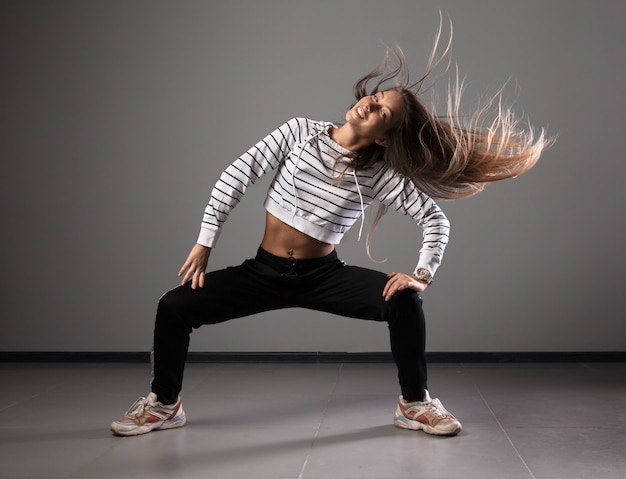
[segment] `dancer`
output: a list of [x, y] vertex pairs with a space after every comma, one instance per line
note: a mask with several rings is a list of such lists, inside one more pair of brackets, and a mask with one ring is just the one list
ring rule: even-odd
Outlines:
[[[428, 108], [420, 97], [426, 78], [448, 53], [450, 42], [439, 56], [439, 33], [423, 77], [411, 84], [406, 60], [400, 48], [391, 48], [380, 66], [354, 84], [355, 104], [345, 114], [345, 122], [340, 124], [295, 117], [273, 131], [226, 168], [214, 187], [202, 221], [199, 237], [178, 273], [182, 284], [164, 295], [157, 306], [152, 359], [153, 375], [150, 394], [137, 400], [122, 418], [110, 424], [114, 434], [125, 436], [184, 426], [186, 419], [180, 396], [184, 369], [192, 329], [270, 310], [294, 307], [308, 308], [348, 317], [388, 322], [392, 355], [397, 366], [400, 392], [394, 418], [395, 426], [438, 435], [453, 435], [461, 431], [461, 423], [428, 391], [425, 352], [425, 322], [420, 295], [432, 281], [448, 241], [449, 221], [434, 200], [464, 198], [481, 191], [488, 182], [512, 178], [530, 169], [551, 141], [542, 130], [536, 136], [530, 126], [524, 129], [510, 109], [502, 107], [500, 92], [468, 118], [459, 113], [462, 85], [457, 80], [449, 90], [447, 111], [440, 117]], [[348, 229], [356, 223], [362, 232], [364, 212], [373, 202], [380, 207], [366, 240], [368, 255], [372, 231], [387, 209], [408, 215], [424, 232], [418, 263], [412, 271], [386, 273], [343, 263], [335, 249]], [[258, 178], [271, 172], [275, 173], [265, 201], [265, 230], [256, 256], [235, 267], [207, 272], [208, 261], [226, 221], [247, 190]]]

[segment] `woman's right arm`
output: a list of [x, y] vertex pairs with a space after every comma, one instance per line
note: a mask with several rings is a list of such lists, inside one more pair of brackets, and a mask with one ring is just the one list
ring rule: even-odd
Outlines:
[[181, 286], [190, 280], [192, 289], [204, 286], [204, 278], [211, 250], [215, 245], [219, 237], [222, 225], [226, 220], [231, 210], [236, 206], [243, 196], [248, 186], [270, 170], [276, 169], [288, 153], [295, 142], [301, 139], [302, 131], [307, 125], [307, 120], [299, 118], [294, 118], [275, 130], [240, 157], [224, 171], [213, 189], [210, 199], [205, 211], [198, 239], [180, 270], [177, 276], [182, 277]]
[[301, 139], [302, 131], [306, 128], [307, 120], [294, 118], [277, 129], [256, 144], [234, 162], [223, 172], [212, 191], [210, 198], [205, 210], [197, 243], [210, 247], [214, 247], [218, 240], [224, 223], [232, 210], [243, 197], [248, 187], [270, 170], [275, 170], [289, 153], [294, 144]]

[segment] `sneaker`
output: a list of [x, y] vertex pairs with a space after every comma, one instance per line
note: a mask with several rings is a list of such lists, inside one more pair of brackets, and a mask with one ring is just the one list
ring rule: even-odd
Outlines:
[[184, 426], [186, 422], [186, 418], [180, 397], [174, 405], [165, 405], [157, 401], [156, 394], [150, 393], [147, 398], [141, 397], [130, 407], [123, 418], [112, 422], [111, 427], [112, 432], [121, 436], [129, 436], [145, 434], [157, 429], [170, 429]]
[[441, 435], [454, 435], [460, 432], [462, 428], [461, 423], [445, 409], [439, 399], [431, 399], [427, 390], [423, 401], [407, 402], [401, 397], [399, 398], [398, 405], [395, 412], [394, 423], [397, 427], [414, 430], [422, 430], [428, 434]]

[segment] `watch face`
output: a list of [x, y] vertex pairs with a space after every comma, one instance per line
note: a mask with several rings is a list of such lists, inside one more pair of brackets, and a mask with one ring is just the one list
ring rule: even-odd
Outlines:
[[418, 268], [416, 272], [416, 276], [418, 279], [426, 281], [428, 283], [430, 283], [432, 277], [431, 276], [430, 272], [424, 268]]

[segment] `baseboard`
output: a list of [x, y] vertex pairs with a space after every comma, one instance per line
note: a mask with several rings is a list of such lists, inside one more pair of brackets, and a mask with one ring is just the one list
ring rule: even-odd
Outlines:
[[[189, 352], [187, 362], [202, 363], [382, 363], [393, 362], [392, 354], [384, 352], [369, 352], [359, 353], [337, 352]], [[599, 351], [595, 352], [427, 352], [427, 361], [431, 363], [524, 363], [591, 362], [626, 362], [626, 351]], [[21, 362], [104, 363], [140, 363], [149, 362], [150, 352], [50, 352], [0, 351], [0, 362]]]

